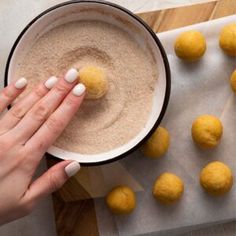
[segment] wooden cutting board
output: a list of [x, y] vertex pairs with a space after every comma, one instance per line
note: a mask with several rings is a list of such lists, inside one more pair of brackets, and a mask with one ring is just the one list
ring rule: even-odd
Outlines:
[[[94, 204], [92, 198], [102, 196], [106, 190], [101, 186], [95, 191], [91, 188], [91, 184], [89, 172], [87, 167], [83, 167], [79, 174], [73, 177], [57, 192], [53, 194], [53, 199], [56, 223], [57, 231], [59, 236], [76, 236], [80, 235], [93, 236], [99, 235]], [[236, 14], [236, 0], [219, 0], [212, 2], [190, 6], [164, 10], [149, 12], [138, 14], [142, 19], [146, 21], [153, 30], [157, 33], [177, 28], [226, 16]], [[101, 167], [93, 168], [93, 175], [96, 176], [95, 181], [102, 182]], [[48, 167], [52, 166], [56, 161], [48, 158]], [[137, 189], [141, 188], [135, 182]], [[122, 172], [126, 170], [118, 170]], [[130, 181], [135, 181], [130, 178]]]

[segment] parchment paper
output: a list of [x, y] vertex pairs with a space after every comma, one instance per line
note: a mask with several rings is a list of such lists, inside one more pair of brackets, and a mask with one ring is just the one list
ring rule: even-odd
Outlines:
[[[169, 235], [192, 226], [197, 226], [231, 220], [236, 218], [236, 185], [235, 183], [230, 193], [222, 197], [213, 198], [207, 195], [201, 188], [199, 184], [199, 174], [202, 168], [209, 162], [216, 160], [222, 161], [231, 167], [235, 176], [236, 170], [236, 97], [232, 92], [229, 83], [229, 76], [236, 67], [236, 59], [225, 55], [218, 46], [218, 38], [220, 29], [226, 24], [232, 22], [236, 22], [236, 15], [204, 23], [203, 23], [159, 34], [158, 35], [168, 55], [172, 74], [172, 86], [171, 97], [167, 112], [162, 123], [169, 130], [171, 137], [171, 143], [170, 148], [166, 156], [158, 160], [151, 160], [146, 158], [138, 151], [132, 154], [120, 162], [126, 169], [143, 188], [145, 190], [137, 192], [137, 207], [131, 216], [112, 216], [106, 206], [103, 198], [95, 200], [98, 224], [101, 235], [113, 235], [119, 233], [119, 235], [134, 235], [138, 234]], [[202, 151], [193, 144], [191, 137], [191, 126], [192, 122], [197, 116], [203, 114], [212, 114], [218, 116], [222, 121], [224, 128], [224, 132], [221, 144], [216, 149], [209, 151]], [[184, 63], [176, 57], [173, 50], [173, 46], [175, 39], [180, 32], [190, 29], [195, 29], [201, 31], [207, 39], [207, 51], [202, 60], [197, 63], [190, 64]], [[182, 178], [185, 183], [185, 191], [183, 197], [179, 203], [171, 206], [163, 206], [153, 199], [151, 192], [153, 183], [158, 175], [166, 171], [173, 172]]]

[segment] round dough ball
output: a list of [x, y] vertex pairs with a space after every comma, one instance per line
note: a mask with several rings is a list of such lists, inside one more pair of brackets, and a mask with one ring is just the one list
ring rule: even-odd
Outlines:
[[155, 131], [147, 141], [147, 142], [143, 144], [142, 149], [143, 154], [148, 157], [153, 158], [158, 158], [162, 156], [168, 151], [170, 139], [168, 131], [164, 128], [162, 127], [158, 127]]
[[232, 56], [236, 56], [236, 23], [231, 24], [227, 25], [222, 29], [222, 30], [220, 34], [219, 43], [222, 50], [228, 55]]
[[108, 83], [105, 77], [105, 74], [103, 70], [98, 67], [92, 66], [86, 66], [79, 70], [79, 82], [83, 83], [85, 85], [86, 89], [86, 94], [85, 98], [88, 99], [96, 99], [100, 98], [105, 95], [108, 89]]
[[236, 71], [235, 69], [233, 73], [232, 73], [230, 81], [232, 90], [235, 92], [236, 92]]
[[233, 184], [233, 176], [231, 171], [229, 167], [223, 163], [218, 161], [214, 161], [205, 166], [202, 170], [200, 174], [200, 183], [203, 188], [210, 194], [215, 196], [222, 195], [230, 191], [231, 188]]
[[216, 117], [211, 115], [201, 115], [193, 122], [192, 127], [192, 137], [196, 144], [200, 147], [204, 149], [210, 149], [216, 147], [219, 143], [223, 133], [223, 127], [220, 120]]
[[135, 193], [129, 187], [125, 186], [119, 186], [115, 188], [107, 195], [106, 202], [111, 211], [116, 214], [127, 214], [131, 213], [134, 209], [136, 205], [136, 200]]
[[183, 193], [184, 189], [184, 184], [182, 180], [177, 176], [171, 173], [167, 173], [167, 172], [159, 176], [156, 180], [153, 187], [153, 195], [156, 199], [165, 204], [170, 204], [175, 202], [180, 199]]
[[180, 58], [186, 61], [193, 62], [199, 60], [204, 54], [206, 50], [206, 42], [204, 37], [200, 32], [196, 31], [188, 31], [181, 33], [176, 40], [174, 48], [175, 50], [176, 55]]

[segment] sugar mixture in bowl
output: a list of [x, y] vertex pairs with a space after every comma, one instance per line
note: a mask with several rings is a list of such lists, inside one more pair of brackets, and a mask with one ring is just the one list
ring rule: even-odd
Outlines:
[[85, 100], [80, 109], [63, 133], [56, 141], [54, 145], [63, 149], [84, 154], [95, 154], [105, 152], [118, 147], [128, 142], [138, 134], [144, 127], [149, 117], [151, 111], [154, 88], [157, 78], [157, 71], [156, 64], [149, 52], [142, 49], [133, 37], [120, 28], [103, 22], [96, 21], [75, 21], [57, 27], [47, 32], [37, 40], [22, 61], [18, 64], [17, 75], [26, 77], [29, 81], [28, 91], [39, 81], [54, 75], [61, 78], [70, 67], [79, 68], [89, 65], [97, 66], [103, 70], [107, 77], [109, 88], [105, 96], [96, 100]]

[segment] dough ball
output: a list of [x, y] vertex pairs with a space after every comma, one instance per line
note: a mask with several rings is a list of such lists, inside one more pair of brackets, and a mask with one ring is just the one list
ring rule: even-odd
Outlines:
[[195, 143], [200, 147], [204, 149], [208, 149], [216, 147], [219, 143], [222, 135], [223, 133], [223, 127], [220, 120], [216, 117], [211, 115], [201, 115], [193, 122], [192, 127], [192, 137]]
[[200, 32], [196, 31], [188, 31], [181, 33], [176, 40], [174, 48], [175, 48], [175, 52], [178, 57], [186, 61], [193, 62], [199, 60], [204, 54], [206, 50], [206, 42], [204, 37]]
[[166, 173], [168, 172], [161, 174], [156, 180], [153, 187], [153, 195], [156, 199], [165, 204], [170, 204], [175, 202], [180, 199], [183, 193], [184, 189], [184, 184], [182, 180], [177, 176], [171, 173]]
[[222, 29], [222, 30], [220, 34], [219, 43], [222, 50], [228, 55], [232, 56], [236, 56], [236, 23], [231, 24], [227, 25]]
[[158, 127], [148, 140], [143, 144], [142, 149], [143, 154], [148, 157], [154, 158], [158, 158], [162, 156], [167, 152], [169, 147], [170, 139], [168, 131], [164, 128], [162, 127]]
[[232, 73], [230, 81], [232, 90], [235, 92], [236, 92], [236, 71], [235, 69], [233, 73]]
[[200, 174], [200, 183], [203, 188], [210, 194], [215, 196], [222, 195], [230, 191], [231, 188], [233, 184], [233, 178], [232, 173], [229, 167], [223, 163], [218, 161], [214, 161], [205, 166], [202, 170]]
[[113, 213], [118, 214], [127, 214], [131, 213], [134, 209], [136, 205], [136, 200], [135, 193], [129, 187], [125, 186], [119, 186], [115, 188], [107, 195], [106, 201], [108, 206]]
[[108, 84], [104, 71], [98, 67], [92, 66], [85, 66], [79, 70], [79, 81], [85, 85], [86, 89], [86, 99], [96, 99], [100, 98], [105, 95], [108, 89]]

